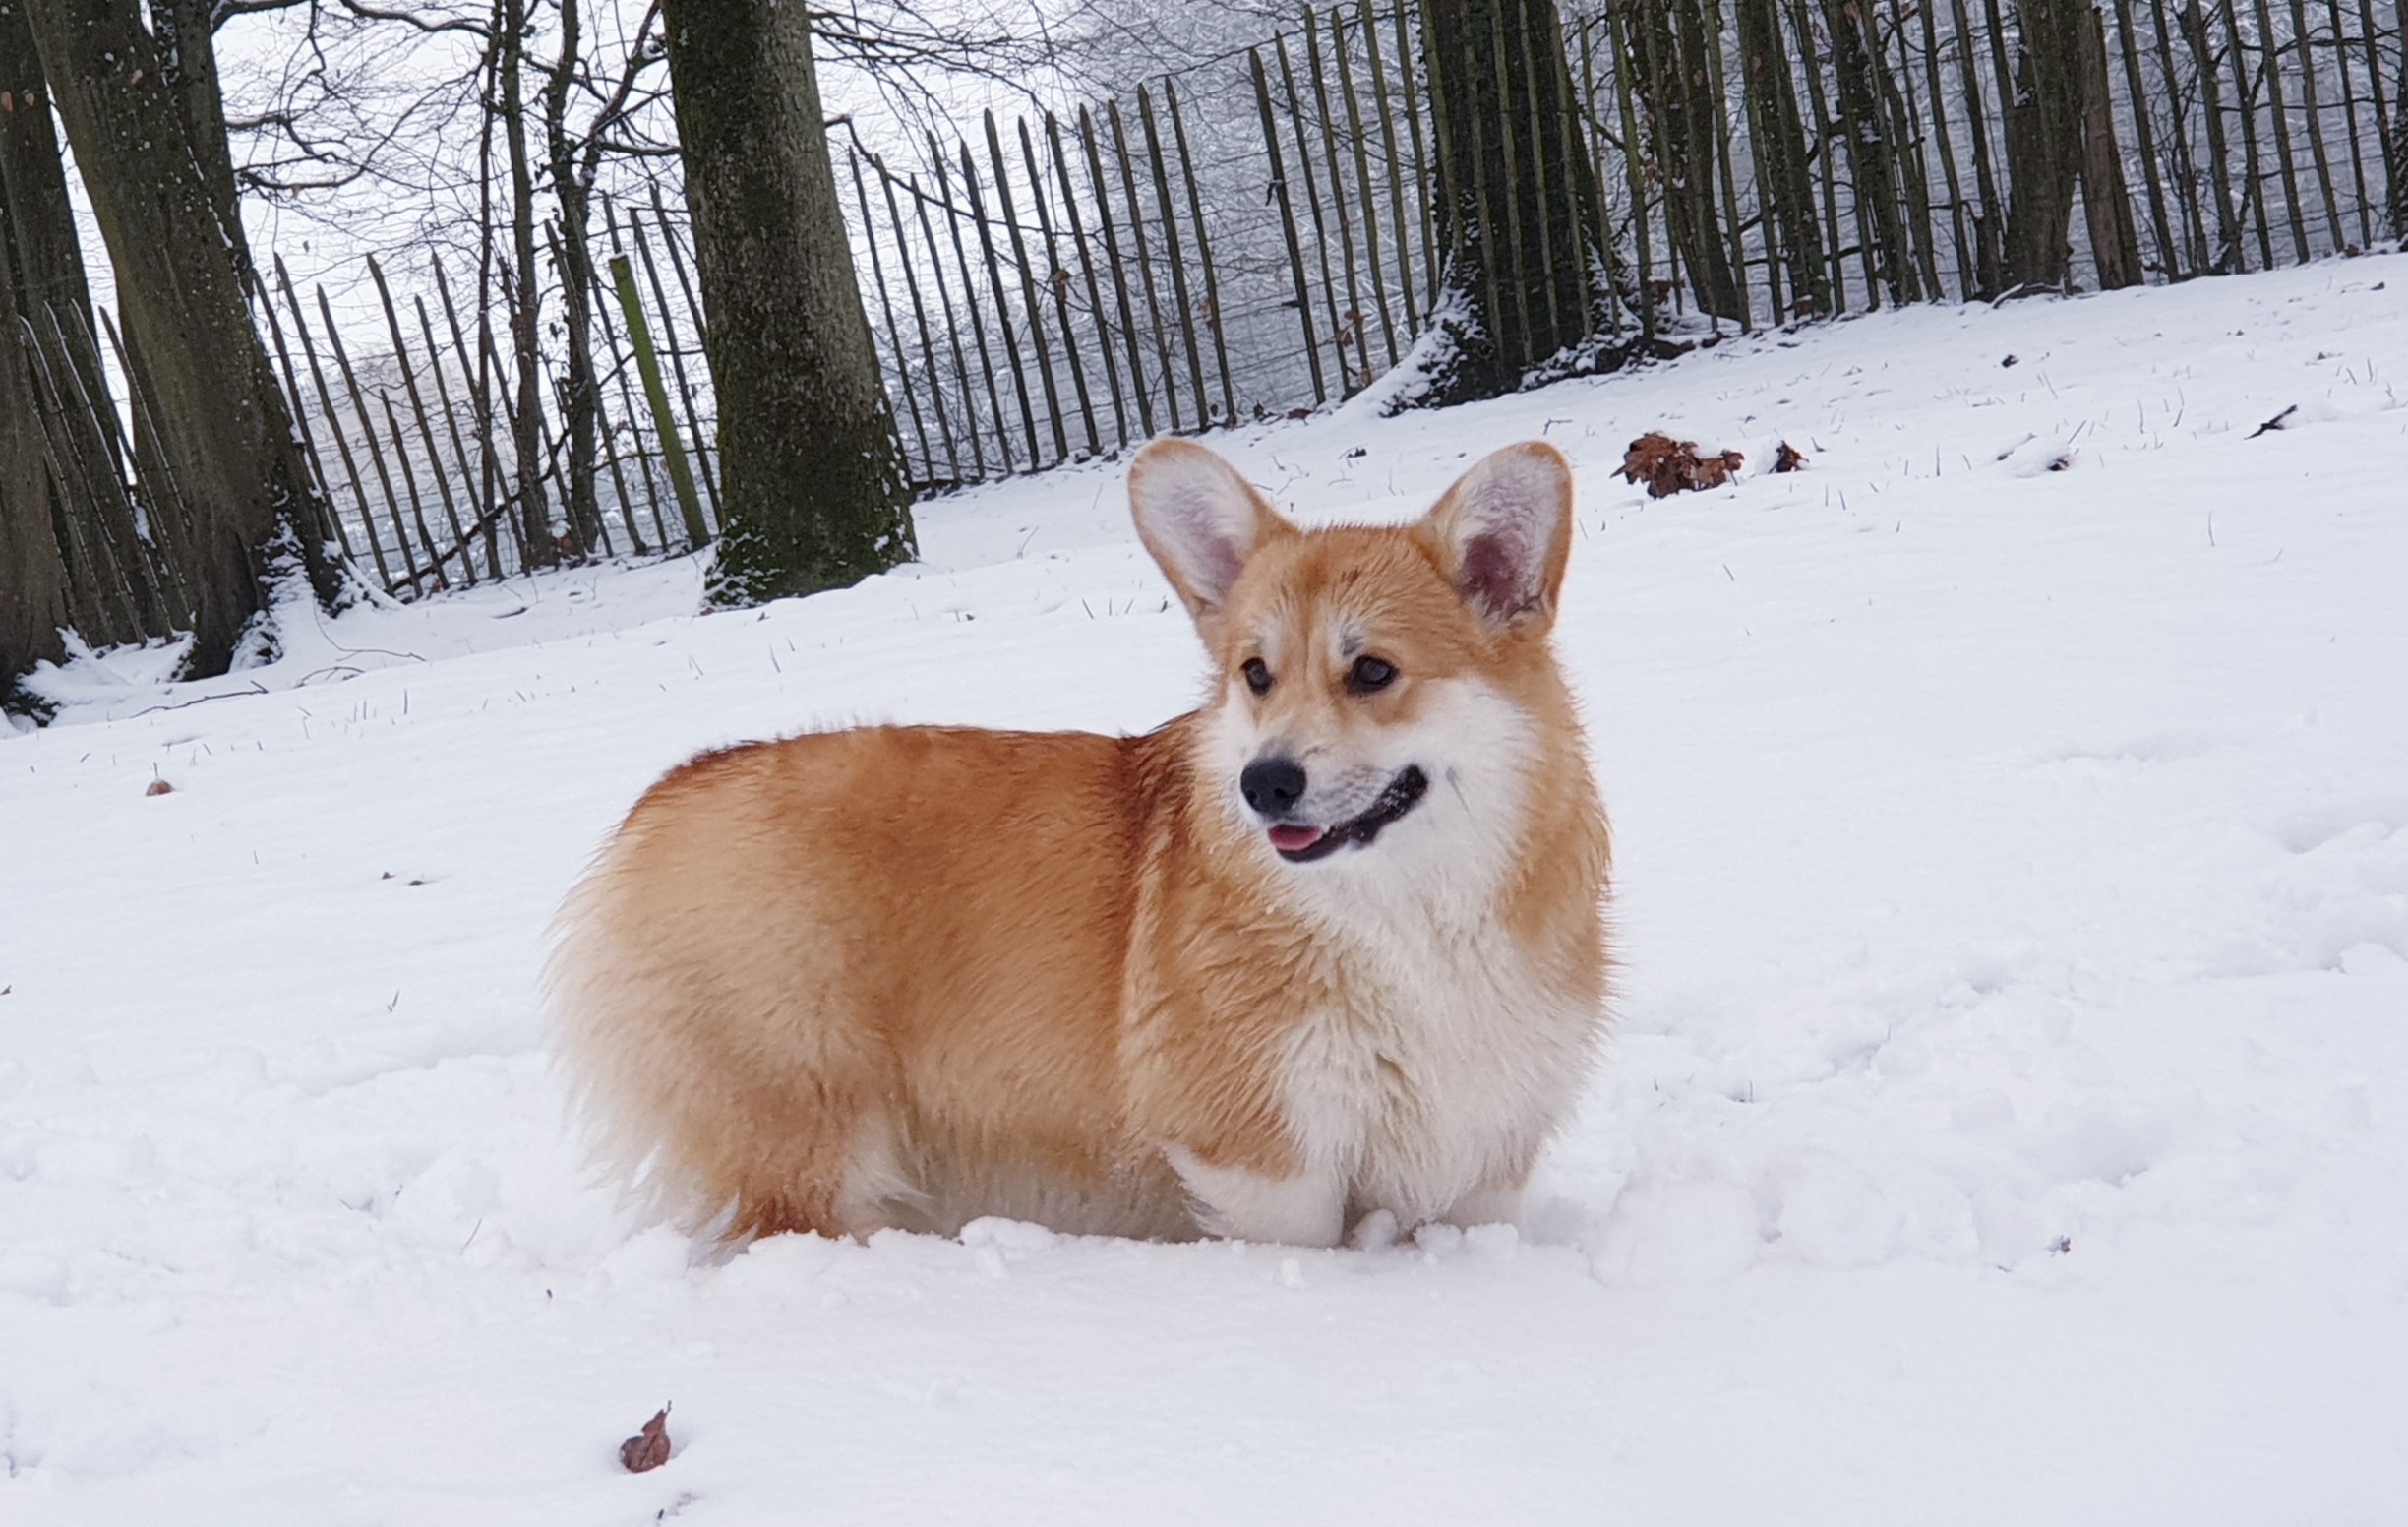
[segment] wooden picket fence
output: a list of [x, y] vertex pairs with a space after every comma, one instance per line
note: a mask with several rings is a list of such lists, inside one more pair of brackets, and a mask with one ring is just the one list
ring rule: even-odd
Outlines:
[[[526, 400], [511, 396], [509, 352], [497, 331], [497, 304], [479, 300], [464, 317], [442, 260], [428, 261], [433, 311], [424, 292], [410, 297], [406, 321], [385, 269], [372, 257], [363, 263], [379, 301], [387, 343], [355, 362], [323, 285], [304, 302], [280, 259], [273, 261], [272, 292], [262, 306], [297, 423], [328, 501], [336, 507], [334, 531], [344, 553], [396, 595], [422, 592], [515, 572], [531, 565], [521, 505], [530, 493], [557, 507], [567, 495], [556, 357], [546, 354], [540, 397]], [[606, 556], [687, 550], [715, 536], [718, 513], [711, 397], [691, 262], [679, 221], [656, 202], [651, 214], [610, 207], [589, 300], [597, 321], [599, 545], [554, 547], [555, 553]], [[512, 423], [517, 408], [537, 408], [541, 459], [519, 461]]]
[[[992, 112], [948, 143], [932, 136], [916, 164], [857, 150], [850, 170], [858, 264], [914, 478], [932, 489], [1105, 454], [1155, 434], [1306, 410], [1358, 392], [1402, 358], [1430, 323], [1446, 261], [1432, 210], [1448, 179], [1415, 8], [1406, 0], [1346, 0], [1255, 47], [1152, 80], [1126, 97], [1007, 123]], [[1631, 0], [1563, 17], [1566, 58], [1611, 247], [1596, 253], [1618, 300], [1608, 319], [1649, 335], [1758, 326], [1920, 300], [1957, 301], [1997, 294], [1998, 244], [2015, 191], [2003, 104], [2017, 99], [2017, 28], [1990, 0]], [[2148, 279], [2174, 280], [2309, 260], [2397, 238], [2408, 211], [2398, 0], [2114, 0], [2094, 24], [2108, 108], [2092, 120], [2145, 210], [2120, 209]], [[2077, 269], [2093, 256], [2088, 221], [2074, 218]], [[1539, 166], [1557, 195], [1572, 195], [1568, 166]]]
[[[519, 572], [556, 558], [684, 551], [709, 542], [719, 523], [713, 411], [691, 256], [681, 219], [656, 198], [650, 210], [609, 208], [595, 264], [598, 544], [552, 546], [550, 556], [530, 555], [522, 507], [531, 493], [556, 511], [566, 501], [567, 448], [561, 437], [558, 357], [546, 351], [536, 398], [513, 397], [506, 330], [507, 279], [467, 280], [463, 304], [442, 258], [428, 258], [420, 289], [402, 300], [385, 264], [370, 256], [361, 271], [376, 299], [376, 323], [343, 325], [323, 283], [303, 293], [280, 257], [271, 256], [253, 300], [331, 522], [319, 527], [365, 581], [400, 599]], [[73, 615], [88, 638], [108, 642], [168, 636], [188, 599], [173, 584], [176, 560], [163, 554], [185, 523], [175, 485], [150, 431], [150, 410], [108, 311], [98, 309], [99, 337], [72, 307], [23, 326], [53, 475], [92, 512], [64, 516]], [[537, 410], [541, 457], [519, 460], [512, 421], [524, 406]]]
[[[1440, 205], [1451, 180], [1414, 5], [1405, 0], [1346, 0], [1252, 47], [1149, 81], [1124, 97], [928, 140], [916, 164], [858, 149], [839, 171], [854, 212], [857, 266], [913, 481], [923, 493], [1109, 454], [1149, 437], [1310, 410], [1355, 395], [1403, 361], [1431, 324], [1448, 269]], [[1592, 164], [1535, 166], [1557, 195], [1600, 187], [1606, 247], [1594, 252], [1607, 340], [1664, 341], [1908, 302], [1997, 295], [2000, 241], [2017, 189], [2002, 103], [2017, 100], [2017, 34], [1996, 0], [1630, 0], [1563, 17], [1569, 102]], [[2400, 237], [2408, 206], [2399, 0], [2107, 0], [2083, 51], [2109, 105], [2086, 125], [2125, 183], [2071, 222], [2077, 271], [2137, 261], [2147, 279], [2176, 280], [2316, 259]], [[533, 397], [516, 396], [507, 346], [510, 272], [455, 277], [439, 257], [409, 271], [364, 261], [375, 320], [343, 326], [323, 286], [304, 293], [271, 256], [254, 298], [341, 549], [364, 579], [402, 599], [511, 574], [552, 558], [526, 542], [528, 497], [563, 505], [567, 471], [557, 356], [547, 352]], [[684, 212], [655, 193], [646, 207], [606, 206], [594, 255], [601, 519], [570, 555], [657, 554], [700, 547], [718, 533], [715, 411]], [[164, 555], [185, 519], [113, 323], [45, 313], [24, 327], [54, 477], [92, 510], [65, 518], [78, 626], [95, 641], [163, 636], [187, 601]], [[521, 460], [514, 424], [528, 408], [541, 451]]]

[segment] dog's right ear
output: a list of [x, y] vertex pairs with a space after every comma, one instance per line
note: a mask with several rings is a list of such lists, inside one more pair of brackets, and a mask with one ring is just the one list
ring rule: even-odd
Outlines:
[[1218, 614], [1252, 552], [1265, 541], [1292, 532], [1292, 528], [1226, 459], [1203, 446], [1177, 439], [1158, 439], [1141, 448], [1131, 463], [1128, 486], [1131, 510], [1140, 538], [1171, 580], [1191, 615], [1200, 625]]

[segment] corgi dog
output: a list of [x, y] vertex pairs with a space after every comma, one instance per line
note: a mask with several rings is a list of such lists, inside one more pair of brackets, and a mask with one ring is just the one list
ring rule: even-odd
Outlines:
[[1299, 529], [1211, 450], [1162, 439], [1135, 455], [1127, 487], [1138, 533], [1191, 616], [1212, 662], [1205, 704], [1140, 737], [878, 725], [706, 752], [661, 779], [634, 806], [562, 908], [548, 976], [559, 1054], [609, 1156], [691, 1229], [738, 1240], [789, 1230], [860, 1237], [887, 1227], [950, 1234], [981, 1215], [1030, 1219], [1066, 1232], [1337, 1245], [1361, 1218], [1384, 1209], [1399, 1227], [1511, 1221], [1536, 1157], [1576, 1103], [1599, 1041], [1607, 977], [1608, 829], [1550, 636], [1573, 534], [1573, 483], [1567, 460], [1545, 443], [1516, 444], [1479, 461], [1416, 523]]

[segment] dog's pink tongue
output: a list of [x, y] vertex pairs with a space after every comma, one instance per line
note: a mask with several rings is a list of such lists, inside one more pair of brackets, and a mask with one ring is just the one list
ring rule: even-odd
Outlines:
[[1323, 829], [1317, 826], [1283, 825], [1267, 828], [1269, 838], [1276, 849], [1293, 852], [1308, 848], [1323, 836]]

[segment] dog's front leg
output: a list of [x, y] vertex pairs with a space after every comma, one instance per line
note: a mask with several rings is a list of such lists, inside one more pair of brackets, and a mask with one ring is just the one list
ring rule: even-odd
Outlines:
[[1241, 1167], [1209, 1165], [1183, 1146], [1173, 1144], [1164, 1147], [1165, 1156], [1180, 1178], [1191, 1198], [1198, 1227], [1208, 1235], [1238, 1240], [1315, 1247], [1335, 1247], [1343, 1236], [1347, 1190], [1344, 1178], [1334, 1171], [1310, 1171], [1288, 1178], [1272, 1177]]

